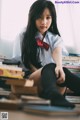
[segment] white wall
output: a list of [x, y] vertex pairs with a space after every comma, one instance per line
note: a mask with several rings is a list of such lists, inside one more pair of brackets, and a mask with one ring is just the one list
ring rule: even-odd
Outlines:
[[[0, 39], [1, 37], [1, 18], [0, 20]], [[1, 0], [0, 1], [0, 19], [1, 17]]]
[[0, 0], [0, 4], [1, 8], [0, 6], [1, 11], [0, 18], [1, 18], [0, 21], [1, 25], [0, 27], [1, 31], [1, 35], [0, 48], [0, 53], [7, 55], [9, 57], [13, 56], [12, 55], [13, 49], [13, 43], [16, 38], [16, 37], [23, 29], [27, 24], [27, 18], [29, 9], [31, 5], [35, 0]]

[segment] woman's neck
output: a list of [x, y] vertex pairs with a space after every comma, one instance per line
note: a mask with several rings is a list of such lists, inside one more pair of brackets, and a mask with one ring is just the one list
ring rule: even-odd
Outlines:
[[43, 35], [43, 37], [42, 41], [43, 41], [45, 36], [47, 32], [46, 31]]

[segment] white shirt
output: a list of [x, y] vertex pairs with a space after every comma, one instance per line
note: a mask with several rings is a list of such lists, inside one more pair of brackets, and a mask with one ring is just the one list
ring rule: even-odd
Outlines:
[[[42, 66], [44, 66], [49, 63], [55, 63], [55, 62], [52, 57], [52, 53], [54, 49], [58, 46], [63, 47], [61, 48], [65, 47], [63, 46], [63, 42], [62, 38], [58, 35], [53, 34], [50, 32], [48, 30], [45, 36], [43, 41], [49, 44], [49, 46], [50, 46], [48, 50], [47, 50], [44, 48], [39, 47], [38, 49], [39, 53], [39, 59], [41, 63]], [[42, 40], [43, 39], [43, 35], [39, 32], [38, 31], [35, 37], [36, 38], [40, 38]], [[61, 50], [63, 51], [63, 49]]]

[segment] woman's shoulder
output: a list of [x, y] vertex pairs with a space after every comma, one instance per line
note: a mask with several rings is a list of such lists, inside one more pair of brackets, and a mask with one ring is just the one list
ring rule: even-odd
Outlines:
[[62, 38], [57, 34], [55, 34], [49, 31], [47, 31], [47, 36], [49, 39], [53, 39], [56, 40]]

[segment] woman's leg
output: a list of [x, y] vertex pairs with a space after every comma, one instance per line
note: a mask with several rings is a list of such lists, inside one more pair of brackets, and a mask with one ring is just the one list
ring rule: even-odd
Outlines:
[[73, 108], [74, 106], [74, 105], [66, 100], [59, 92], [56, 86], [56, 83], [57, 79], [55, 73], [55, 67], [56, 65], [52, 63], [49, 64], [44, 66], [44, 67], [41, 72], [41, 84], [43, 89], [41, 94], [40, 95], [39, 93], [40, 97], [47, 99], [50, 99], [51, 101], [51, 105], [60, 106], [69, 107]]
[[80, 93], [80, 78], [72, 73], [66, 68], [63, 68], [63, 69], [65, 73], [65, 81], [62, 85], [61, 83], [60, 86], [66, 86], [67, 87], [76, 93]]
[[[37, 86], [38, 86], [38, 93], [40, 93], [42, 89], [41, 83], [40, 82], [41, 76], [41, 72], [42, 68], [39, 69], [32, 73], [29, 77], [30, 80], [34, 80], [34, 85]], [[64, 94], [66, 87], [61, 87], [57, 86], [57, 88], [62, 95]]]
[[34, 86], [37, 86], [38, 94], [41, 93], [42, 89], [42, 87], [40, 83], [41, 76], [41, 72], [42, 68], [39, 69], [32, 73], [29, 77], [30, 80], [34, 80]]
[[42, 68], [41, 68], [37, 70], [30, 75], [29, 78], [29, 79], [33, 80], [32, 79], [34, 80], [34, 85], [36, 85], [36, 87], [39, 83], [41, 76], [41, 72]]

